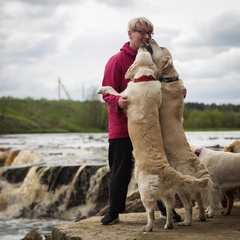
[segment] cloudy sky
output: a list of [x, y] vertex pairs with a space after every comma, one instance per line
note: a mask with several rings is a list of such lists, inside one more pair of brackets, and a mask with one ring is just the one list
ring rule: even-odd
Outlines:
[[30, 97], [36, 99], [67, 99], [67, 95], [62, 88], [58, 89], [58, 79], [62, 83], [72, 100], [84, 100], [95, 93], [96, 88], [101, 85], [105, 64], [112, 55], [119, 51], [120, 47], [128, 40], [127, 31], [127, 23], [132, 17], [144, 16], [150, 19], [154, 25], [154, 38], [159, 45], [167, 47], [172, 53], [175, 65], [188, 91], [186, 102], [212, 103], [221, 104], [225, 103], [240, 104], [240, 0], [171, 0], [167, 1], [157, 0], [0, 0], [0, 97], [7, 96], [18, 98]]

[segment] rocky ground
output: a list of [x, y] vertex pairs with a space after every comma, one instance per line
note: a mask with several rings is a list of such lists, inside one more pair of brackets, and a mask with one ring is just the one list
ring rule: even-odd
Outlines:
[[[197, 239], [220, 240], [225, 240], [240, 239], [240, 202], [235, 202], [230, 216], [222, 216], [221, 214], [222, 208], [216, 209], [214, 218], [207, 219], [207, 222], [199, 222], [195, 220], [197, 215], [197, 209], [193, 208], [193, 221], [192, 226], [179, 227], [176, 222], [173, 229], [162, 229], [166, 221], [159, 218], [159, 212], [155, 213], [156, 221], [155, 227], [152, 232], [146, 233], [141, 232], [141, 229], [146, 222], [146, 213], [129, 213], [120, 215], [120, 222], [114, 225], [108, 226], [104, 226], [100, 224], [101, 216], [95, 216], [87, 219], [53, 228], [52, 235], [46, 236], [46, 240], [121, 240], [148, 240], [165, 239], [192, 240]], [[184, 209], [177, 209], [183, 218], [184, 216]]]

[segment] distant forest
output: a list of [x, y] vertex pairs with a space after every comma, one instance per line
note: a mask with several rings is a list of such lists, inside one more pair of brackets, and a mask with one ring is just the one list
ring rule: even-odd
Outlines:
[[[36, 100], [30, 98], [22, 99], [18, 99], [10, 97], [0, 98], [0, 133], [45, 133], [80, 132], [107, 132], [108, 123], [107, 116], [107, 107], [106, 103], [97, 100], [80, 102], [81, 101], [61, 100], [48, 100], [44, 99]], [[197, 103], [185, 103], [184, 118], [184, 128], [186, 131], [190, 130], [194, 131], [211, 130], [240, 130], [240, 105], [226, 104], [221, 105]]]

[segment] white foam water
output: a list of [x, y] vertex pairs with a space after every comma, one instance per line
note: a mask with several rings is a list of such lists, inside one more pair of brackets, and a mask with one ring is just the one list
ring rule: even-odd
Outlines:
[[20, 219], [4, 220], [0, 220], [0, 232], [1, 232], [0, 236], [0, 240], [19, 240], [23, 238], [26, 234], [34, 229], [36, 229], [40, 235], [44, 238], [44, 234], [50, 233], [52, 227], [57, 225], [69, 223], [65, 221], [53, 219], [24, 219]]

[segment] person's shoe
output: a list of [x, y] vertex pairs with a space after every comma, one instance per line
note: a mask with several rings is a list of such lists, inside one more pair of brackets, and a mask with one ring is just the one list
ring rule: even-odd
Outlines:
[[[182, 220], [181, 221], [181, 217], [173, 208], [173, 221], [176, 222], [181, 222]], [[162, 211], [161, 212], [161, 219], [166, 220], [167, 219], [166, 212]]]
[[162, 212], [160, 218], [164, 220], [168, 219], [167, 218], [167, 216], [162, 214]]
[[173, 221], [176, 222], [181, 222], [182, 220], [181, 221], [181, 217], [173, 208]]
[[101, 220], [101, 223], [104, 225], [111, 225], [116, 223], [119, 222], [119, 215], [115, 213], [108, 212]]

